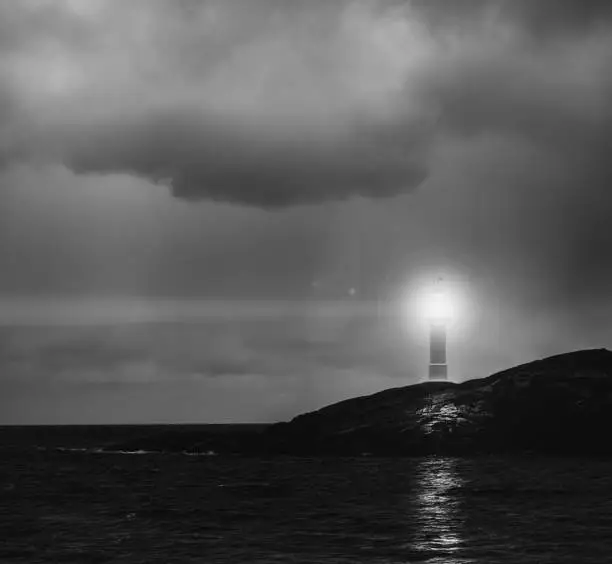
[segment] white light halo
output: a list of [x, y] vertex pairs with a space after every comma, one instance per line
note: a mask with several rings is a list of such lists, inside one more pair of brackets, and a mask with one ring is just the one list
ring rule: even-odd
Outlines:
[[[404, 330], [408, 331], [413, 339], [420, 341], [427, 332], [433, 323], [443, 323], [449, 331], [448, 338], [453, 341], [464, 340], [471, 330], [475, 308], [465, 277], [458, 274], [451, 273], [443, 277], [434, 272], [421, 275], [413, 278], [409, 283], [405, 285], [397, 300]], [[437, 292], [442, 292], [442, 296], [438, 297]]]
[[423, 311], [425, 318], [433, 322], [451, 321], [455, 316], [456, 312], [456, 304], [452, 295], [440, 288], [436, 289], [425, 294], [423, 298]]

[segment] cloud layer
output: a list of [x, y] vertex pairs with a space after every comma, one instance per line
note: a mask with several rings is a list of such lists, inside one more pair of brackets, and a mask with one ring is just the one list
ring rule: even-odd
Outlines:
[[174, 195], [189, 199], [207, 198], [266, 206], [277, 206], [344, 198], [352, 194], [383, 196], [416, 187], [425, 178], [430, 119], [411, 98], [405, 77], [418, 72], [428, 55], [423, 28], [403, 18], [401, 12], [361, 2], [290, 4], [269, 0], [257, 3], [129, 0], [120, 4], [110, 1], [31, 1], [18, 4], [0, 2], [0, 17], [7, 32], [0, 47], [1, 160], [57, 160], [82, 173], [126, 172], [171, 184]]
[[127, 0], [119, 4], [110, 0], [28, 0], [20, 3], [0, 1], [0, 163], [56, 160], [81, 173], [127, 173], [170, 184], [175, 195], [187, 199], [212, 199], [270, 207], [345, 198], [354, 194], [376, 197], [408, 192], [423, 182], [431, 166], [432, 145], [443, 135], [490, 131], [523, 136], [556, 150], [571, 150], [577, 142], [594, 147], [610, 142], [610, 65], [609, 4], [605, 2], [476, 0], [456, 6], [446, 1], [408, 2], [347, 0], [331, 3], [316, 2], [151, 0]]
[[[193, 321], [65, 326], [24, 325], [0, 328], [0, 387], [3, 392], [1, 421], [70, 421], [79, 410], [76, 404], [86, 395], [92, 404], [90, 412], [79, 415], [81, 421], [140, 422], [168, 417], [175, 421], [188, 417], [193, 421], [254, 420], [265, 421], [290, 417], [296, 412], [319, 407], [330, 401], [370, 392], [404, 381], [407, 376], [405, 347], [400, 334], [391, 339], [384, 322], [375, 315], [344, 309], [336, 315], [329, 306], [313, 310], [270, 304], [246, 309], [238, 304], [213, 312], [208, 303], [208, 315], [199, 315]], [[51, 396], [59, 392], [72, 400], [72, 405], [49, 415], [49, 404], [58, 406], [57, 399], [48, 401], [44, 414], [32, 412], [33, 394], [43, 389]], [[160, 408], [152, 398], [169, 389], [179, 394], [189, 390], [199, 400], [190, 402], [189, 413], [183, 413], [184, 406], [171, 398]], [[131, 407], [122, 405], [126, 397], [136, 396]], [[23, 402], [30, 407], [18, 413]], [[108, 396], [116, 399], [111, 408]]]

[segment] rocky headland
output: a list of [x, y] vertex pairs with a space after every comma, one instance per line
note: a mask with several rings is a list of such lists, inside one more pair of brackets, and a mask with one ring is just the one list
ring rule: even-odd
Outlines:
[[469, 455], [473, 454], [526, 452], [568, 455], [612, 455], [612, 352], [604, 348], [567, 353], [524, 364], [486, 377], [457, 383], [434, 381], [385, 390], [368, 396], [353, 398], [296, 417], [288, 422], [230, 433], [205, 432], [157, 435], [136, 439], [120, 448], [244, 455], [343, 456], [415, 456], [429, 454]]

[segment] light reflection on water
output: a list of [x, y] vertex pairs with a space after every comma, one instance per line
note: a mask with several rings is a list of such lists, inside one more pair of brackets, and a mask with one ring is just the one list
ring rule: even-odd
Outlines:
[[472, 560], [458, 559], [459, 553], [464, 545], [464, 517], [460, 499], [453, 495], [453, 491], [462, 486], [463, 481], [457, 470], [457, 460], [452, 458], [435, 458], [422, 459], [417, 464], [413, 483], [414, 493], [411, 499], [412, 511], [416, 530], [410, 545], [411, 549], [424, 554], [435, 555], [439, 557], [429, 562], [453, 564], [473, 562]]

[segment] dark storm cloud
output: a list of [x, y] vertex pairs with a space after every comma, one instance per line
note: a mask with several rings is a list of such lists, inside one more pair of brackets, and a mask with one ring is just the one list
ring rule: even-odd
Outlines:
[[[355, 194], [386, 196], [412, 189], [429, 173], [434, 180], [445, 167], [444, 147], [460, 142], [469, 158], [455, 164], [445, 181], [458, 184], [474, 169], [482, 172], [479, 182], [493, 193], [486, 203], [490, 210], [507, 201], [504, 221], [484, 220], [480, 240], [464, 251], [475, 264], [489, 261], [494, 251], [508, 264], [514, 261], [542, 270], [539, 284], [551, 286], [549, 300], [590, 294], [585, 279], [594, 274], [603, 294], [609, 275], [604, 257], [612, 248], [605, 224], [611, 210], [609, 153], [612, 142], [612, 46], [609, 3], [561, 0], [439, 1], [248, 2], [127, 1], [110, 11], [108, 1], [31, 0], [21, 3], [2, 1], [3, 22], [10, 22], [10, 33], [2, 34], [0, 85], [0, 154], [4, 160], [57, 160], [84, 174], [123, 172], [166, 183], [179, 198], [223, 200], [270, 207], [343, 198]], [[472, 228], [469, 216], [447, 247], [454, 249]], [[448, 192], [448, 199], [473, 198], [474, 193]]]
[[434, 31], [442, 31], [448, 27], [477, 27], [483, 25], [507, 24], [515, 26], [521, 31], [535, 38], [552, 39], [559, 35], [591, 32], [593, 28], [608, 25], [612, 16], [612, 5], [606, 0], [464, 0], [460, 2], [452, 2], [448, 0], [412, 0], [412, 4]]
[[[612, 10], [607, 2], [505, 0], [457, 2], [436, 0], [404, 2], [346, 0], [338, 3], [214, 2], [129, 0], [118, 10], [106, 0], [32, 0], [20, 3], [1, 1], [0, 20], [6, 28], [0, 47], [0, 161], [55, 159], [82, 173], [126, 173], [169, 184], [176, 197], [195, 200], [204, 198], [272, 207], [345, 198], [354, 194], [384, 197], [411, 190], [423, 182], [432, 166], [431, 149], [439, 134], [450, 131], [465, 134], [485, 130], [526, 136], [552, 146], [577, 133], [585, 144], [596, 145], [602, 99], [609, 95], [609, 85], [595, 84], [609, 68], [608, 42], [600, 40]], [[527, 37], [556, 39], [533, 45]]]
[[270, 139], [260, 130], [230, 129], [218, 120], [203, 120], [181, 112], [163, 116], [146, 116], [129, 122], [105, 124], [93, 132], [87, 131], [80, 135], [65, 163], [75, 170], [84, 173], [111, 173], [119, 170], [143, 176], [154, 181], [169, 181], [174, 195], [188, 200], [209, 199], [272, 207], [340, 199], [354, 195], [385, 197], [418, 186], [426, 177], [426, 166], [422, 158], [422, 129], [413, 124], [389, 124], [384, 126], [354, 127], [346, 139], [332, 141], [285, 137]]
[[[0, 149], [3, 160], [57, 160], [82, 173], [127, 173], [171, 184], [174, 195], [187, 199], [211, 199], [273, 207], [346, 198], [351, 195], [385, 196], [412, 189], [425, 179], [431, 131], [426, 125], [430, 118], [406, 100], [405, 75], [423, 63], [418, 24], [395, 20], [392, 8], [363, 2], [313, 3], [294, 5], [267, 0], [254, 7], [251, 2], [123, 1], [120, 9], [104, 0], [33, 0], [17, 4], [4, 1], [0, 4], [1, 18], [10, 28], [0, 46], [0, 89], [16, 109], [3, 112]], [[402, 50], [414, 51], [405, 61]]]
[[520, 24], [524, 25], [530, 33], [540, 36], [544, 36], [568, 33], [583, 33], [602, 26], [609, 25], [612, 18], [612, 5], [607, 0], [544, 0], [535, 2], [528, 0], [505, 0], [502, 5], [502, 13], [510, 17], [516, 18]]

